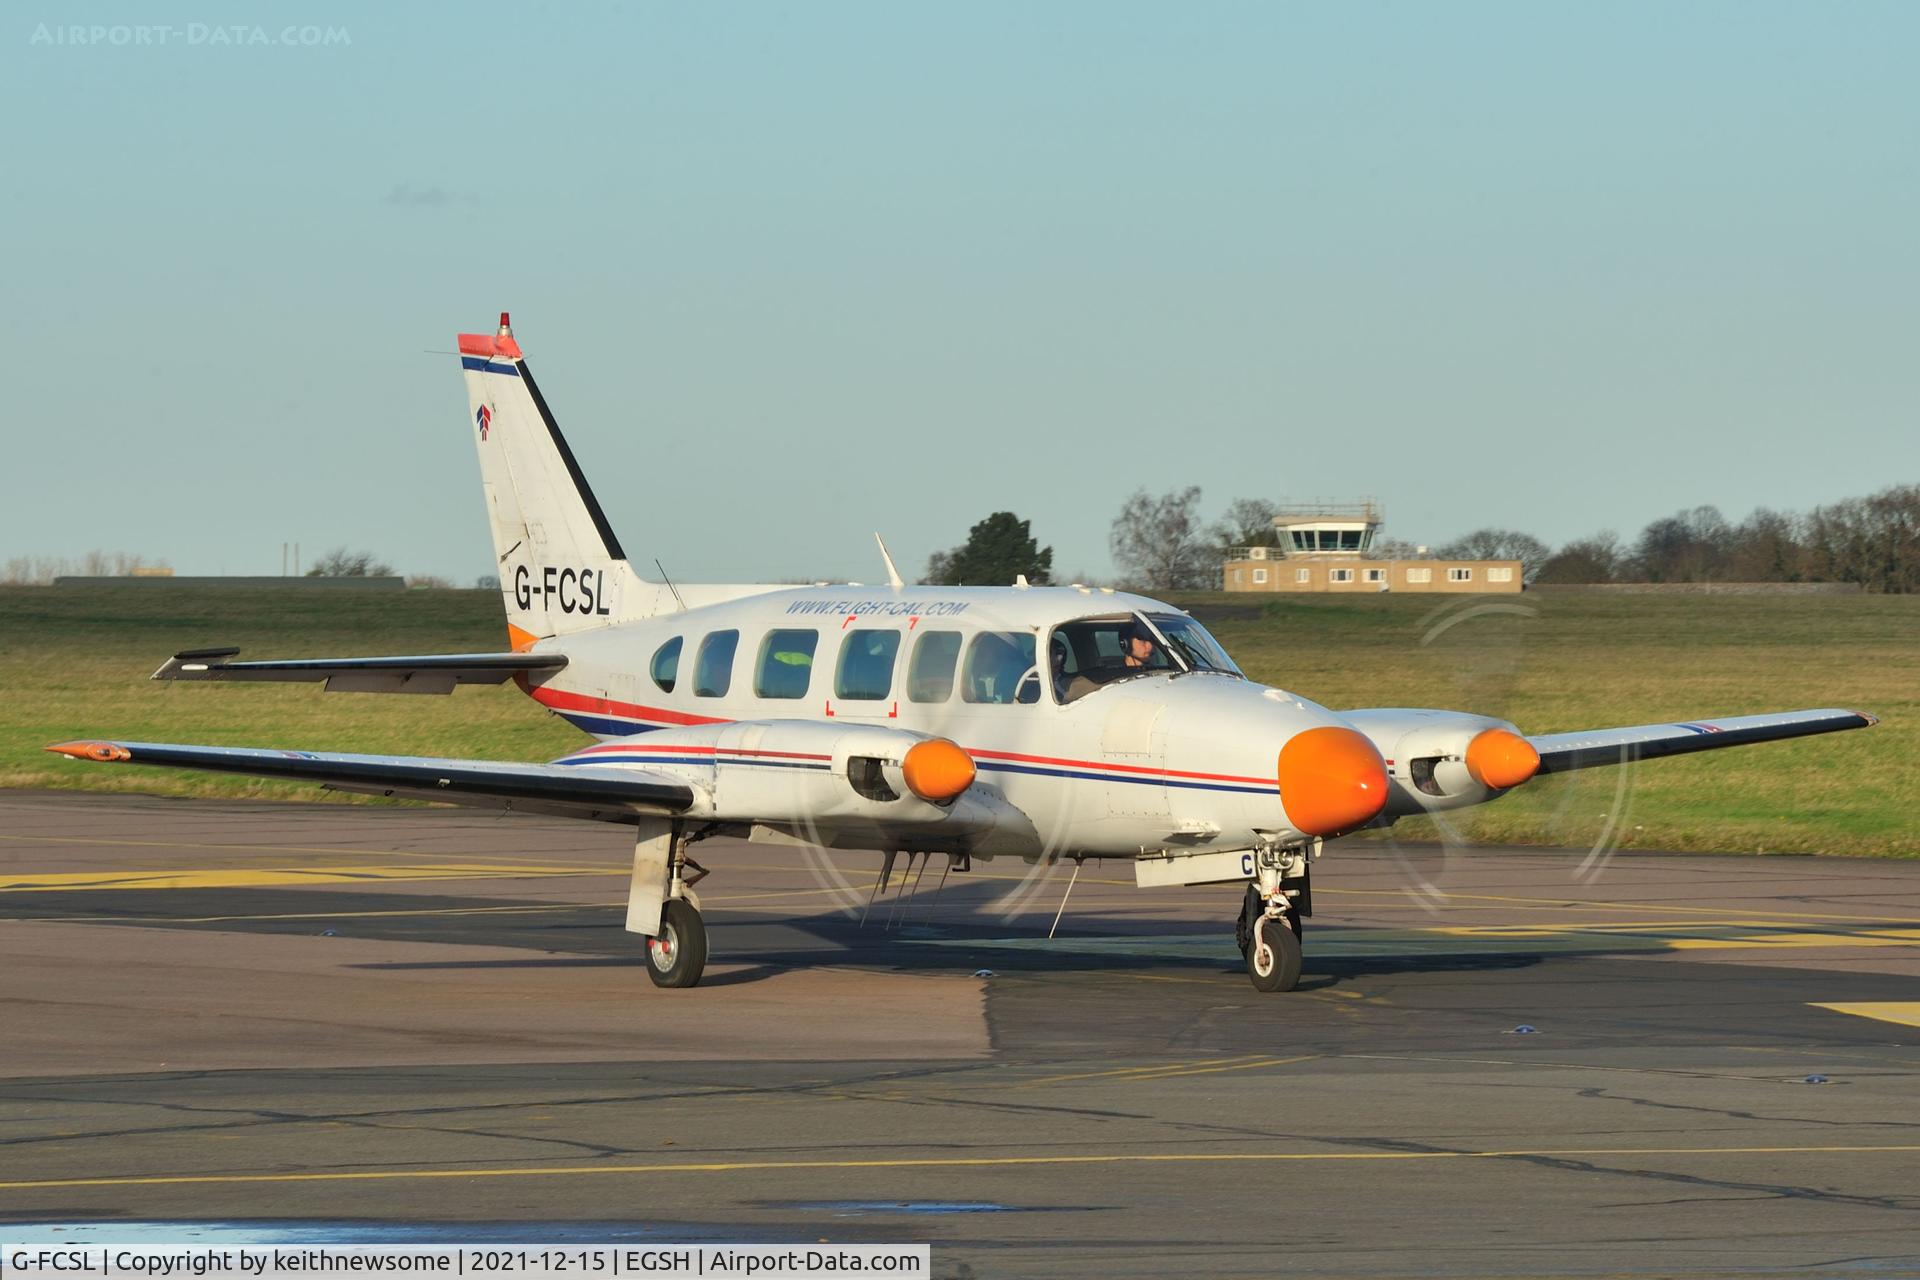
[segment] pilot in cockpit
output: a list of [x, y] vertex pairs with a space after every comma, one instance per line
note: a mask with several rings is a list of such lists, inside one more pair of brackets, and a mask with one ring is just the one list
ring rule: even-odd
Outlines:
[[1154, 660], [1158, 652], [1158, 646], [1146, 628], [1137, 622], [1129, 622], [1122, 630], [1123, 666], [1131, 670], [1167, 665], [1164, 657], [1157, 665]]

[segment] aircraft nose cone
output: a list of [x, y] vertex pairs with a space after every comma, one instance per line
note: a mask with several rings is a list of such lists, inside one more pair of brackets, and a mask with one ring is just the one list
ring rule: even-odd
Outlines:
[[1331, 836], [1358, 828], [1373, 819], [1388, 802], [1388, 778], [1383, 760], [1371, 741], [1356, 731], [1338, 726], [1323, 726], [1299, 732], [1287, 741], [1278, 756], [1278, 782], [1282, 804], [1292, 826], [1313, 836]]

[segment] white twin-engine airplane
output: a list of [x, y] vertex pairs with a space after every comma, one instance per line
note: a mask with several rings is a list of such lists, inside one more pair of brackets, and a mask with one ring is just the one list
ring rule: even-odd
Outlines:
[[687, 846], [715, 834], [879, 852], [889, 873], [896, 855], [945, 854], [962, 871], [976, 858], [1129, 859], [1141, 886], [1247, 883], [1237, 934], [1256, 988], [1291, 990], [1301, 973], [1301, 918], [1311, 913], [1309, 867], [1325, 839], [1415, 814], [1481, 804], [1542, 774], [1867, 726], [1874, 717], [1843, 710], [1814, 710], [1526, 737], [1506, 721], [1453, 711], [1391, 708], [1338, 712], [1246, 678], [1206, 630], [1179, 607], [1102, 587], [907, 587], [887, 557], [888, 587], [652, 584], [634, 572], [538, 388], [504, 313], [497, 333], [458, 338], [505, 605], [511, 653], [233, 662], [237, 649], [183, 651], [160, 668], [156, 680], [324, 681], [331, 691], [429, 693], [509, 680], [599, 741], [545, 765], [88, 740], [48, 748], [82, 760], [169, 766], [306, 780], [335, 789], [592, 819], [637, 827], [626, 929], [646, 936], [647, 971], [658, 986], [687, 987], [700, 980], [708, 949]]

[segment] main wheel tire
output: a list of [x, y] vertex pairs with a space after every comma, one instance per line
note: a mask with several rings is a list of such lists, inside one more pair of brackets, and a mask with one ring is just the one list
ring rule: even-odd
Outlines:
[[1285, 919], [1262, 918], [1257, 924], [1254, 944], [1248, 951], [1247, 962], [1248, 973], [1255, 988], [1261, 992], [1292, 991], [1298, 984], [1302, 966], [1302, 951], [1300, 941]]
[[672, 899], [663, 904], [660, 931], [646, 939], [647, 974], [655, 985], [664, 988], [687, 988], [696, 985], [702, 976], [708, 952], [706, 928], [699, 912], [684, 900]]

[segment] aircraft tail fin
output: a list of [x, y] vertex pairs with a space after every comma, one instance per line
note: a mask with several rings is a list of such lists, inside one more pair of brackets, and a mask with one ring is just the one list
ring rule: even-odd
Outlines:
[[665, 588], [642, 580], [630, 566], [619, 541], [539, 389], [503, 311], [496, 334], [459, 334], [458, 345], [469, 402], [468, 429], [474, 434], [512, 645], [516, 650], [530, 647], [536, 640], [651, 616], [673, 606]]

